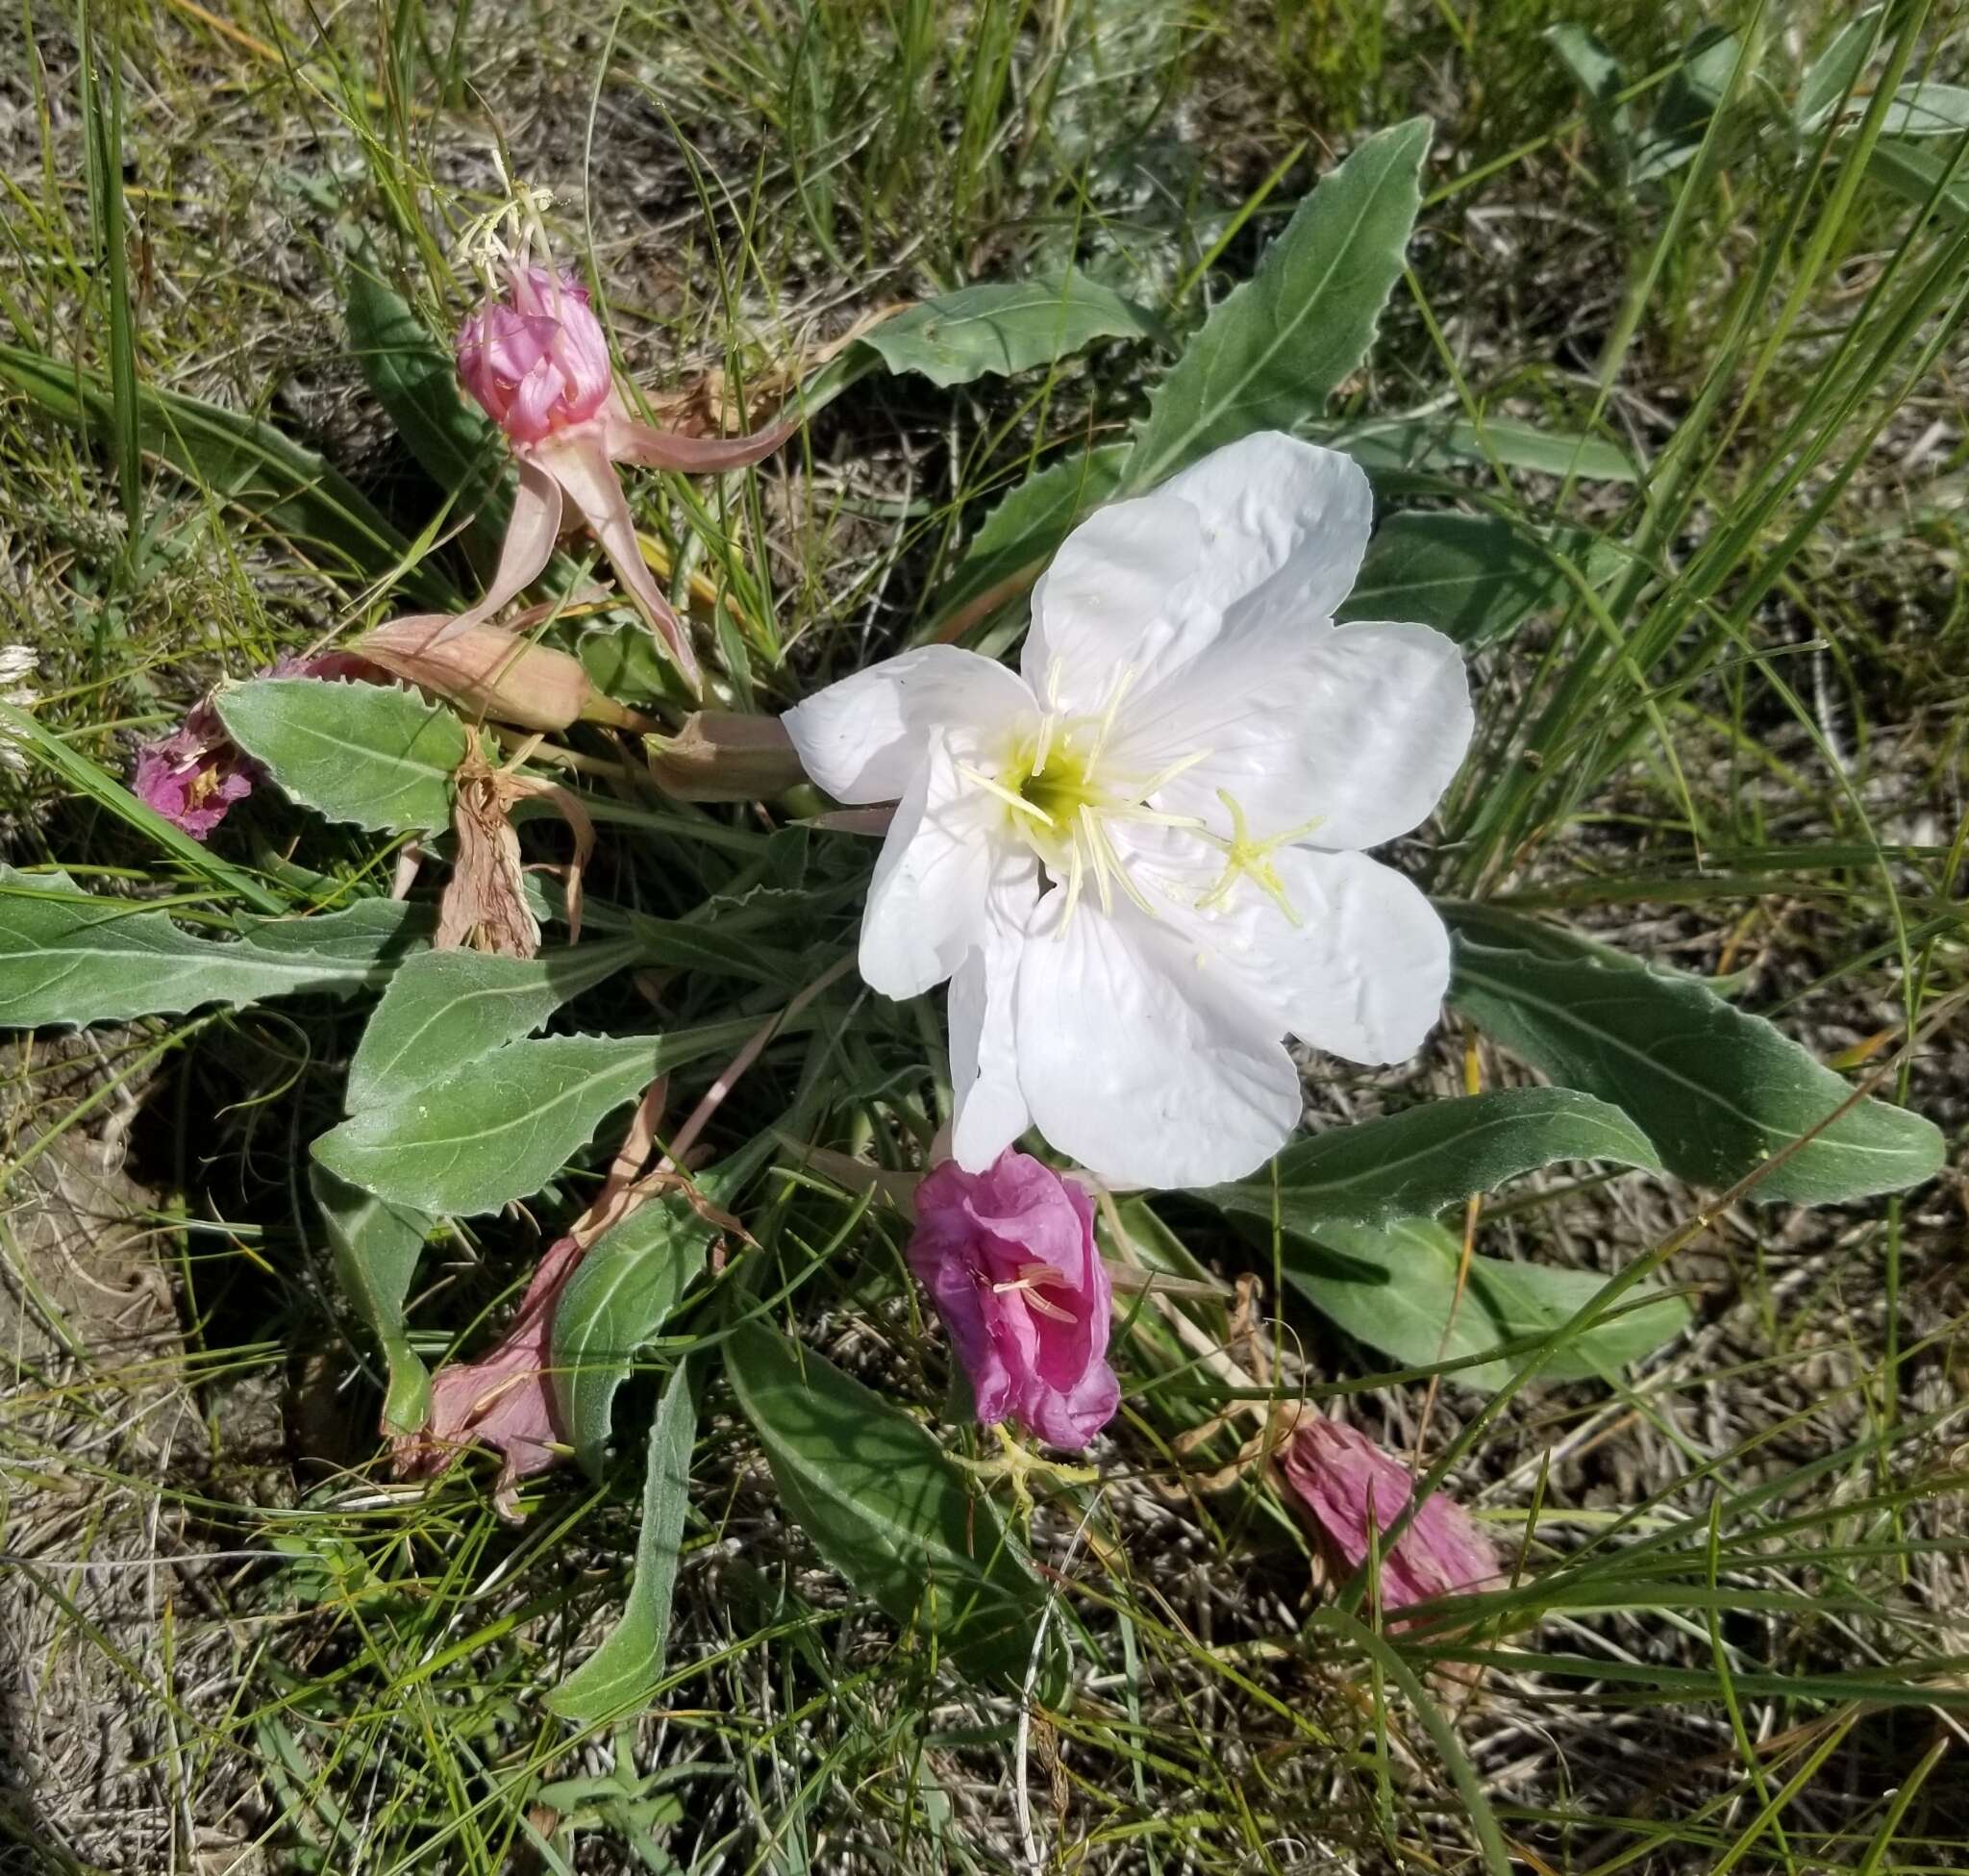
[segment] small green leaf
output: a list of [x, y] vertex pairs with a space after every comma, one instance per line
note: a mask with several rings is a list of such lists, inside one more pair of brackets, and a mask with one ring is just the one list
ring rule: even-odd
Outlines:
[[405, 949], [427, 935], [428, 915], [394, 902], [371, 900], [310, 919], [241, 919], [238, 940], [196, 938], [140, 901], [113, 900], [84, 893], [62, 873], [26, 874], [0, 865], [0, 1024], [16, 1029], [126, 1019], [141, 1015], [183, 1013], [209, 1003], [241, 1004], [299, 992], [346, 994], [386, 981]]
[[662, 1678], [674, 1589], [688, 1505], [691, 1457], [696, 1435], [696, 1412], [686, 1369], [681, 1365], [672, 1375], [660, 1398], [649, 1436], [641, 1515], [631, 1583], [621, 1618], [594, 1653], [548, 1696], [548, 1708], [561, 1718], [586, 1727], [630, 1716], [644, 1708]]
[[1350, 427], [1333, 439], [1372, 475], [1420, 468], [1435, 461], [1487, 464], [1492, 462], [1540, 475], [1632, 485], [1642, 481], [1645, 470], [1625, 448], [1607, 438], [1505, 418], [1485, 417], [1480, 423], [1465, 419], [1406, 418]]
[[613, 1400], [639, 1352], [659, 1335], [703, 1264], [713, 1232], [681, 1196], [646, 1202], [596, 1240], [575, 1271], [557, 1305], [552, 1331], [552, 1382], [563, 1422], [582, 1466], [599, 1475], [611, 1436]]
[[1648, 131], [1637, 146], [1630, 177], [1637, 184], [1659, 179], [1692, 160], [1708, 128], [1710, 120], [1730, 92], [1739, 60], [1747, 56], [1742, 39], [1726, 30], [1714, 26], [1702, 28], [1691, 38], [1659, 92]]
[[1570, 583], [1545, 551], [1504, 519], [1437, 513], [1406, 513], [1392, 515], [1375, 532], [1355, 587], [1336, 615], [1340, 620], [1411, 620], [1431, 625], [1472, 650], [1503, 638], [1535, 611], [1562, 604], [1572, 591]]
[[[1651, 1138], [1670, 1172], [1694, 1183], [1727, 1188], [1831, 1115], [1852, 1092], [1848, 1084], [1766, 1021], [1734, 1009], [1692, 978], [1475, 943], [1466, 938], [1456, 948], [1451, 998], [1478, 1026], [1557, 1083], [1591, 1093], [1623, 1109]], [[1905, 1110], [1868, 1098], [1777, 1168], [1754, 1189], [1758, 1199], [1807, 1204], [1834, 1203], [1906, 1188], [1932, 1177], [1944, 1161], [1943, 1137], [1929, 1121]]]
[[758, 1026], [743, 1018], [658, 1037], [555, 1037], [510, 1043], [390, 1102], [370, 1105], [315, 1141], [314, 1155], [340, 1177], [396, 1204], [451, 1216], [486, 1213], [538, 1191], [592, 1136], [604, 1115], [634, 1098], [659, 1074], [721, 1048], [736, 1048]]
[[1056, 363], [1101, 338], [1137, 338], [1152, 335], [1154, 323], [1146, 311], [1081, 273], [1064, 277], [972, 287], [913, 307], [873, 328], [860, 342], [880, 355], [891, 372], [916, 372], [942, 388], [964, 384], [985, 375], [1006, 376]]
[[310, 1167], [310, 1185], [326, 1225], [341, 1288], [382, 1348], [388, 1376], [382, 1420], [386, 1434], [410, 1435], [421, 1429], [430, 1415], [430, 1375], [411, 1344], [406, 1328], [405, 1306], [427, 1237], [435, 1221], [424, 1213], [389, 1205], [341, 1181], [318, 1163]]
[[[1793, 123], [1801, 134], [1818, 129], [1850, 95], [1875, 46], [1882, 7], [1875, 6], [1861, 12], [1842, 28], [1803, 77], [1793, 108]], [[1867, 100], [1857, 96], [1853, 98], [1854, 107], [1862, 109]]]
[[1420, 204], [1420, 170], [1430, 143], [1431, 126], [1419, 117], [1371, 137], [1321, 181], [1267, 251], [1255, 277], [1233, 291], [1206, 321], [1154, 392], [1126, 471], [1129, 489], [1149, 488], [1215, 448], [1262, 429], [1295, 429], [1318, 415], [1328, 396], [1367, 355], [1383, 307], [1402, 273], [1406, 248]]
[[813, 1352], [763, 1324], [750, 1321], [734, 1332], [727, 1344], [727, 1371], [739, 1405], [760, 1437], [785, 1509], [807, 1533], [824, 1559], [904, 1629], [927, 1633], [973, 1678], [1020, 1685], [1034, 1655], [1046, 1592], [1014, 1546], [993, 1507], [917, 1422]]
[[1598, 36], [1580, 24], [1565, 22], [1547, 27], [1544, 37], [1566, 65], [1585, 95], [1587, 114], [1609, 158], [1625, 171], [1631, 129], [1631, 112], [1617, 100], [1626, 84], [1618, 61]]
[[1969, 88], [1946, 84], [1924, 82], [1901, 87], [1886, 107], [1880, 129], [1882, 136], [1911, 138], [1956, 136], [1969, 128]]
[[[1483, 1357], [1495, 1349], [1549, 1336], [1595, 1296], [1609, 1279], [1595, 1272], [1562, 1269], [1481, 1256], [1473, 1257], [1460, 1303], [1456, 1296], [1461, 1247], [1458, 1238], [1431, 1218], [1397, 1219], [1382, 1227], [1324, 1224], [1307, 1240], [1285, 1239], [1281, 1249], [1283, 1275], [1307, 1301], [1358, 1340], [1415, 1367]], [[1689, 1313], [1682, 1298], [1657, 1293], [1638, 1309], [1629, 1306], [1657, 1287], [1643, 1286], [1584, 1334], [1562, 1345], [1539, 1370], [1545, 1380], [1607, 1376], [1657, 1350], [1683, 1327]], [[1457, 1370], [1456, 1381], [1489, 1391], [1503, 1385], [1524, 1358], [1491, 1360]]]
[[1969, 221], [1969, 167], [1955, 162], [1954, 152], [1930, 149], [1911, 142], [1882, 139], [1875, 143], [1868, 160], [1868, 174], [1917, 206], [1924, 207], [1933, 198], [1937, 217], [1959, 225]]
[[[323, 459], [268, 424], [201, 400], [138, 383], [135, 389], [142, 446], [227, 508], [251, 514], [298, 555], [365, 583], [396, 575], [412, 557], [411, 546], [357, 489]], [[25, 348], [0, 345], [0, 381], [57, 419], [97, 435], [111, 434], [116, 412], [114, 393], [96, 375]], [[429, 611], [457, 611], [461, 599], [433, 563], [421, 563], [400, 573], [400, 589], [414, 605]]]
[[1661, 1164], [1644, 1133], [1620, 1109], [1567, 1088], [1517, 1088], [1429, 1103], [1408, 1112], [1314, 1135], [1286, 1147], [1264, 1175], [1206, 1189], [1200, 1195], [1221, 1209], [1309, 1233], [1338, 1220], [1375, 1226], [1408, 1215], [1434, 1213], [1528, 1172], [1562, 1161], [1596, 1161], [1657, 1170]]
[[982, 602], [1001, 588], [1008, 598], [1029, 584], [1081, 520], [1115, 493], [1131, 450], [1127, 444], [1111, 444], [1058, 460], [1009, 490], [985, 518], [939, 598], [939, 621]]
[[465, 950], [423, 953], [399, 968], [370, 1018], [350, 1066], [346, 1104], [355, 1111], [397, 1100], [423, 1086], [449, 1076], [470, 1062], [534, 1032], [563, 1003], [608, 977], [637, 954], [634, 942], [618, 941], [554, 950], [529, 961]]
[[234, 740], [265, 766], [285, 794], [329, 818], [377, 830], [439, 830], [449, 825], [453, 776], [469, 747], [466, 729], [454, 713], [397, 686], [286, 678], [257, 680], [219, 688], [214, 704]]

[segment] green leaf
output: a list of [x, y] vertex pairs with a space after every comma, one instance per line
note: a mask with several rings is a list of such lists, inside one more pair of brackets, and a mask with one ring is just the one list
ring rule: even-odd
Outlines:
[[827, 1562], [903, 1628], [926, 1633], [973, 1678], [1020, 1684], [1034, 1654], [1046, 1592], [1012, 1544], [994, 1508], [915, 1420], [807, 1348], [763, 1324], [750, 1321], [734, 1332], [727, 1345], [727, 1371], [739, 1405], [760, 1438], [784, 1505]]
[[184, 1013], [209, 1003], [241, 1004], [303, 991], [346, 994], [387, 980], [404, 950], [429, 929], [425, 914], [394, 902], [363, 901], [341, 912], [307, 919], [240, 921], [241, 937], [233, 942], [196, 938], [175, 925], [164, 911], [84, 893], [62, 873], [27, 875], [0, 865], [0, 1024], [18, 1029], [128, 1019], [142, 1015]]
[[1390, 516], [1375, 533], [1352, 592], [1336, 615], [1339, 620], [1412, 620], [1431, 625], [1472, 650], [1503, 638], [1536, 610], [1562, 604], [1573, 589], [1547, 553], [1504, 519], [1434, 513], [1405, 513]]
[[1941, 83], [1925, 82], [1902, 87], [1891, 99], [1883, 114], [1881, 129], [1882, 136], [1911, 138], [1956, 136], [1969, 128], [1969, 88]]
[[620, 941], [552, 950], [531, 961], [464, 950], [427, 952], [407, 962], [395, 975], [371, 1016], [350, 1066], [346, 1102], [353, 1111], [394, 1101], [537, 1029], [563, 1003], [608, 977], [637, 954], [635, 943]]
[[1580, 24], [1566, 22], [1548, 27], [1544, 35], [1585, 94], [1587, 114], [1608, 156], [1625, 170], [1631, 128], [1630, 109], [1617, 101], [1625, 82], [1618, 61], [1598, 36]]
[[1144, 310], [1082, 273], [1064, 277], [972, 287], [913, 307], [873, 328], [860, 342], [881, 356], [890, 372], [916, 372], [942, 388], [964, 384], [985, 375], [1005, 376], [1053, 363], [1101, 338], [1137, 338], [1152, 335], [1155, 323]]
[[452, 776], [467, 753], [468, 733], [455, 713], [398, 687], [286, 677], [220, 687], [213, 699], [227, 729], [238, 745], [262, 763], [287, 796], [330, 818], [376, 830], [439, 830], [450, 824]]
[[632, 1579], [621, 1618], [594, 1653], [548, 1696], [549, 1711], [578, 1725], [590, 1726], [632, 1715], [645, 1707], [662, 1679], [673, 1595], [688, 1505], [690, 1465], [696, 1432], [696, 1412], [686, 1369], [681, 1365], [672, 1375], [660, 1398], [649, 1436], [642, 1507]]
[[[1408, 1218], [1381, 1226], [1322, 1225], [1309, 1241], [1286, 1239], [1281, 1249], [1284, 1277], [1305, 1299], [1357, 1339], [1414, 1367], [1482, 1357], [1502, 1346], [1544, 1338], [1594, 1297], [1608, 1280], [1601, 1274], [1474, 1256], [1460, 1304], [1455, 1299], [1461, 1244], [1457, 1236], [1431, 1218]], [[1684, 1327], [1689, 1311], [1680, 1297], [1658, 1293], [1636, 1309], [1626, 1306], [1658, 1287], [1643, 1285], [1613, 1313], [1557, 1350], [1540, 1370], [1541, 1379], [1562, 1380], [1607, 1376], [1655, 1351]], [[1456, 1381], [1490, 1391], [1505, 1384], [1524, 1358], [1499, 1358], [1457, 1370]]]
[[1638, 184], [1658, 179], [1692, 161], [1712, 117], [1729, 93], [1739, 59], [1746, 56], [1743, 43], [1736, 35], [1714, 26], [1703, 28], [1692, 37], [1660, 90], [1649, 128], [1635, 152], [1630, 179]]
[[[1481, 1029], [1555, 1081], [1620, 1106], [1647, 1133], [1671, 1173], [1694, 1183], [1725, 1188], [1749, 1175], [1777, 1151], [1825, 1120], [1852, 1092], [1847, 1083], [1763, 1019], [1737, 1011], [1693, 979], [1587, 960], [1572, 961], [1464, 940], [1457, 946], [1451, 998]], [[1944, 1161], [1943, 1138], [1930, 1122], [1907, 1111], [1868, 1098], [1797, 1153], [1754, 1189], [1758, 1199], [1807, 1204], [1832, 1203], [1906, 1188], [1932, 1177]]]
[[562, 1419], [582, 1466], [599, 1476], [611, 1436], [613, 1400], [639, 1352], [659, 1335], [703, 1264], [713, 1232], [681, 1196], [647, 1202], [599, 1238], [580, 1263], [557, 1304], [552, 1330], [552, 1383]]
[[1349, 428], [1333, 439], [1372, 475], [1419, 468], [1437, 459], [1486, 465], [1494, 460], [1503, 465], [1547, 476], [1632, 485], [1642, 481], [1645, 470], [1625, 449], [1609, 439], [1505, 418], [1486, 417], [1481, 420], [1407, 418]]
[[395, 1204], [436, 1213], [467, 1215], [488, 1213], [538, 1191], [593, 1135], [604, 1114], [635, 1098], [658, 1074], [722, 1048], [736, 1048], [757, 1027], [756, 1019], [742, 1018], [657, 1037], [558, 1037], [511, 1042], [392, 1101], [374, 1103], [316, 1140], [314, 1156], [340, 1177]]
[[[295, 551], [327, 568], [365, 582], [398, 576], [402, 593], [424, 611], [457, 611], [461, 598], [433, 563], [405, 567], [414, 550], [355, 487], [320, 458], [266, 423], [201, 400], [138, 383], [135, 388], [142, 446], [228, 508], [250, 514]], [[59, 420], [93, 434], [109, 435], [116, 413], [113, 393], [97, 375], [23, 348], [0, 345], [0, 381]]]
[[1868, 175], [1882, 182], [1907, 200], [1924, 208], [1933, 197], [1938, 216], [1957, 223], [1969, 221], [1969, 167], [1954, 162], [1954, 152], [1932, 150], [1912, 142], [1877, 140], [1868, 159]]
[[1314, 1135], [1286, 1147], [1264, 1175], [1209, 1188], [1199, 1194], [1223, 1210], [1279, 1222], [1287, 1230], [1310, 1232], [1335, 1221], [1379, 1225], [1406, 1215], [1435, 1213], [1523, 1174], [1561, 1161], [1599, 1161], [1659, 1171], [1660, 1162], [1643, 1132], [1616, 1107], [1567, 1088], [1515, 1088], [1426, 1104], [1406, 1113]]
[[[1794, 126], [1802, 133], [1816, 130], [1849, 97], [1875, 45], [1882, 8], [1877, 6], [1864, 10], [1843, 27], [1803, 77], [1793, 108]], [[1862, 107], [1866, 100], [1855, 96], [1854, 105]]]
[[345, 1183], [317, 1163], [310, 1167], [310, 1185], [326, 1225], [341, 1288], [378, 1341], [386, 1363], [387, 1383], [382, 1419], [386, 1434], [409, 1435], [421, 1430], [430, 1415], [430, 1371], [411, 1346], [406, 1328], [405, 1305], [433, 1219], [422, 1213], [389, 1205]]
[[939, 621], [964, 609], [989, 604], [989, 595], [1002, 589], [1007, 598], [1028, 586], [1082, 518], [1116, 493], [1131, 450], [1128, 444], [1109, 444], [1057, 461], [1012, 488], [985, 518], [940, 597]]
[[1222, 444], [1263, 429], [1292, 430], [1318, 415], [1328, 396], [1365, 358], [1391, 289], [1401, 277], [1408, 241], [1419, 208], [1421, 170], [1432, 128], [1420, 117], [1375, 135], [1320, 182], [1267, 251], [1255, 277], [1233, 291], [1206, 321], [1154, 392], [1128, 465], [1127, 488], [1149, 488]]

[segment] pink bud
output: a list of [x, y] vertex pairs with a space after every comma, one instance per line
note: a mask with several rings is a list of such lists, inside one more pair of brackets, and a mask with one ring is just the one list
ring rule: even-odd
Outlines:
[[1110, 1282], [1095, 1249], [1092, 1204], [1083, 1188], [1029, 1156], [1009, 1150], [984, 1174], [968, 1173], [952, 1161], [925, 1177], [914, 1195], [918, 1223], [907, 1252], [910, 1265], [933, 1298], [970, 1379], [981, 1423], [992, 1424], [1012, 1416], [1038, 1438], [1066, 1449], [1084, 1448], [1112, 1416], [1119, 1403], [1118, 1382], [1107, 1361], [1111, 1307]]
[[534, 642], [497, 625], [478, 624], [447, 638], [440, 636], [449, 621], [442, 615], [412, 615], [385, 624], [358, 641], [358, 653], [396, 677], [478, 714], [526, 730], [556, 733], [582, 719], [635, 727], [643, 720], [594, 689], [581, 662], [563, 651]]
[[1321, 1541], [1337, 1563], [1350, 1572], [1366, 1561], [1370, 1520], [1380, 1548], [1379, 1577], [1383, 1606], [1390, 1611], [1438, 1596], [1474, 1591], [1498, 1580], [1497, 1559], [1489, 1541], [1465, 1511], [1440, 1492], [1432, 1494], [1391, 1550], [1383, 1537], [1406, 1511], [1413, 1488], [1408, 1467], [1356, 1429], [1308, 1413], [1279, 1453], [1279, 1463]]
[[457, 345], [458, 371], [465, 388], [513, 443], [530, 445], [597, 415], [608, 402], [614, 383], [606, 336], [589, 305], [587, 291], [571, 277], [534, 266], [511, 270], [506, 299], [488, 301], [463, 322]]

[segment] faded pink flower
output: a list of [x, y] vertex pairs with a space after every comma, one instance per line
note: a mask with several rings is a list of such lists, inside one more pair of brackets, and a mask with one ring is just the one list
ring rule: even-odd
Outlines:
[[[232, 805], [250, 794], [264, 771], [234, 744], [209, 695], [192, 708], [177, 730], [139, 748], [131, 789], [148, 806], [196, 839], [205, 840], [226, 816]], [[330, 680], [373, 680], [383, 675], [364, 661], [339, 652], [305, 659], [284, 654], [263, 676], [309, 677]]]
[[698, 666], [686, 634], [643, 559], [615, 463], [634, 463], [685, 472], [725, 471], [756, 463], [786, 439], [797, 425], [790, 419], [755, 435], [726, 439], [689, 438], [666, 433], [634, 418], [614, 381], [605, 334], [580, 284], [545, 268], [516, 263], [508, 266], [506, 295], [484, 305], [464, 321], [456, 351], [462, 385], [505, 433], [518, 462], [519, 483], [498, 566], [482, 601], [444, 627], [440, 640], [483, 623], [534, 581], [547, 564], [562, 524], [563, 502], [571, 505], [601, 545], [624, 590], [638, 607], [694, 691], [701, 688]]
[[[1357, 1429], [1308, 1413], [1279, 1452], [1278, 1462], [1331, 1558], [1349, 1572], [1359, 1567], [1368, 1556], [1370, 1519], [1376, 1532], [1385, 1534], [1408, 1508], [1413, 1488], [1408, 1467]], [[1488, 1539], [1461, 1507], [1438, 1491], [1428, 1499], [1391, 1550], [1380, 1539], [1379, 1578], [1383, 1607], [1390, 1611], [1436, 1597], [1478, 1590], [1498, 1580], [1497, 1559]]]
[[1030, 1156], [1008, 1150], [984, 1173], [968, 1173], [953, 1161], [936, 1167], [915, 1190], [916, 1227], [908, 1250], [910, 1265], [931, 1294], [971, 1382], [980, 1421], [988, 1425], [1012, 1417], [1038, 1438], [1067, 1450], [1084, 1447], [1116, 1412], [1120, 1388], [1107, 1359], [1111, 1311], [1111, 1285], [1095, 1248], [1092, 1205], [1084, 1189]]
[[496, 1450], [502, 1458], [493, 1502], [503, 1517], [517, 1519], [516, 1485], [519, 1479], [550, 1468], [567, 1439], [556, 1414], [553, 1388], [547, 1383], [554, 1312], [561, 1291], [586, 1249], [586, 1240], [572, 1233], [551, 1245], [534, 1273], [513, 1322], [497, 1345], [478, 1361], [440, 1367], [432, 1382], [431, 1413], [423, 1430], [393, 1441], [393, 1461], [402, 1477], [430, 1477], [442, 1473], [473, 1442]]

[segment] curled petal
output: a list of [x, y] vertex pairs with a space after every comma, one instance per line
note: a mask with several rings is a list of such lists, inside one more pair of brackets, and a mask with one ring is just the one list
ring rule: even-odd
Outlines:
[[756, 434], [735, 438], [696, 438], [664, 431], [616, 410], [608, 414], [604, 431], [609, 454], [611, 460], [684, 473], [713, 473], [729, 471], [754, 464], [787, 441], [799, 429], [800, 417], [791, 415]]
[[699, 668], [685, 630], [657, 584], [643, 559], [633, 517], [602, 436], [592, 428], [568, 432], [536, 455], [536, 463], [556, 480], [563, 496], [575, 506], [601, 545], [623, 588], [638, 607], [694, 693], [702, 689]]
[[450, 620], [433, 638], [436, 645], [463, 635], [488, 619], [534, 582], [550, 561], [561, 526], [562, 499], [560, 483], [536, 462], [522, 457], [512, 509], [493, 580], [479, 603]]

